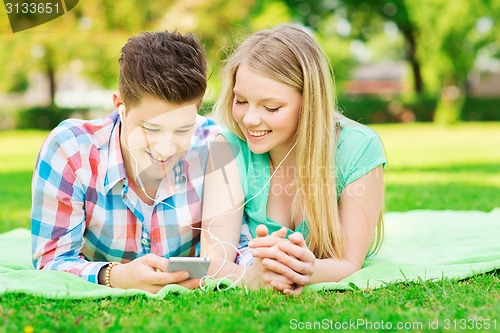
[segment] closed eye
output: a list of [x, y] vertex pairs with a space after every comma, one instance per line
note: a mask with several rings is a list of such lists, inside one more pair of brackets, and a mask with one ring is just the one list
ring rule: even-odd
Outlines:
[[243, 104], [247, 104], [247, 102], [245, 101], [235, 100], [235, 104], [242, 105]]
[[282, 108], [280, 107], [273, 108], [267, 107], [265, 107], [266, 110], [270, 112], [276, 112], [280, 110]]
[[160, 129], [154, 128], [150, 128], [145, 126], [141, 126], [141, 128], [142, 128], [144, 132], [149, 133], [156, 133], [160, 132]]

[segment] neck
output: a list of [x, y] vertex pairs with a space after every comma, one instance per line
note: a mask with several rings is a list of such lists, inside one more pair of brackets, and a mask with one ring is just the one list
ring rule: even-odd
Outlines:
[[269, 152], [271, 168], [272, 172], [281, 164], [280, 168], [293, 167], [296, 163], [296, 155], [295, 146], [291, 146], [285, 150], [277, 148]]
[[152, 205], [155, 201], [155, 199], [158, 188], [158, 183], [154, 184], [150, 182], [150, 184], [143, 182], [139, 181], [139, 179], [133, 178], [132, 177], [132, 181], [134, 188], [135, 192], [140, 199], [147, 204]]

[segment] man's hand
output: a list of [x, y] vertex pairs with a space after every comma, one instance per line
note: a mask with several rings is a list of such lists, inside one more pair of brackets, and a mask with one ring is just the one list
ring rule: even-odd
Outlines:
[[189, 273], [185, 271], [171, 272], [167, 272], [168, 259], [153, 254], [149, 254], [136, 259], [126, 264], [118, 265], [113, 267], [110, 273], [110, 283], [112, 287], [126, 289], [141, 289], [152, 293], [156, 293], [165, 286], [169, 284], [177, 284], [190, 289], [194, 289], [199, 286], [199, 279], [189, 279]]

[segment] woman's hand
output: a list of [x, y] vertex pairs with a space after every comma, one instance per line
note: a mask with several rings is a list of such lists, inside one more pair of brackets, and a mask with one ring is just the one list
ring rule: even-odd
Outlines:
[[271, 287], [279, 291], [283, 292], [283, 290], [292, 289], [295, 285], [285, 276], [277, 273], [266, 268], [263, 264], [263, 259], [259, 258], [255, 258], [252, 266], [248, 267], [244, 279], [245, 285], [252, 289]]
[[169, 284], [177, 284], [190, 289], [195, 289], [199, 284], [199, 279], [189, 279], [189, 273], [185, 271], [171, 272], [167, 272], [168, 259], [152, 254], [147, 254], [128, 263], [115, 266], [111, 269], [110, 276], [110, 283], [112, 287], [126, 289], [141, 289], [152, 293], [156, 293], [165, 286]]
[[296, 295], [301, 293], [305, 285], [310, 283], [314, 269], [316, 259], [313, 253], [309, 250], [305, 241], [301, 233], [296, 232], [291, 235], [288, 240], [284, 239], [286, 235], [286, 228], [280, 229], [267, 237], [268, 230], [264, 225], [257, 228], [257, 237], [249, 243], [249, 246], [255, 249], [252, 253], [256, 259], [258, 258], [262, 260], [262, 265], [267, 269], [285, 278], [293, 283], [290, 287], [278, 284], [281, 288], [275, 288], [286, 294], [291, 294]]

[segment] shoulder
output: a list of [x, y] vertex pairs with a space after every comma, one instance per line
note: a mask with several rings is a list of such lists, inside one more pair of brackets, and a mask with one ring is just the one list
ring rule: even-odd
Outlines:
[[367, 173], [374, 168], [379, 165], [385, 166], [386, 160], [384, 149], [381, 139], [375, 131], [369, 127], [348, 119], [340, 122], [341, 127], [337, 143], [337, 149], [335, 153], [335, 158], [338, 180], [341, 188], [354, 181]]
[[261, 175], [263, 168], [269, 167], [268, 157], [268, 153], [258, 154], [251, 151], [246, 141], [242, 139], [232, 131], [226, 128], [223, 128], [220, 133], [229, 144], [231, 148], [233, 155], [236, 159], [240, 168], [250, 175], [255, 173]]
[[50, 155], [62, 150], [66, 155], [81, 154], [90, 147], [100, 149], [101, 147], [109, 144], [111, 133], [118, 120], [118, 115], [114, 112], [105, 118], [93, 120], [69, 119], [63, 121], [50, 132], [44, 143], [40, 152], [41, 155]]
[[359, 145], [363, 145], [367, 144], [372, 141], [376, 141], [381, 143], [380, 137], [378, 135], [375, 131], [367, 126], [354, 121], [349, 119], [345, 119], [340, 121], [340, 133], [338, 138], [337, 147], [344, 145], [354, 146]]
[[196, 147], [203, 145], [210, 141], [214, 140], [217, 135], [220, 131], [220, 127], [211, 119], [200, 115], [197, 115], [193, 132], [191, 146]]
[[108, 117], [94, 120], [69, 119], [65, 120], [52, 130], [48, 138], [51, 138], [61, 143], [64, 143], [74, 139], [83, 143], [93, 143], [98, 146], [100, 146], [108, 143], [110, 134], [112, 131], [115, 124], [117, 123], [118, 117], [116, 113], [112, 113]]
[[354, 161], [367, 158], [370, 159], [384, 160], [383, 156], [385, 155], [382, 141], [376, 132], [367, 126], [351, 120], [345, 119], [340, 122], [340, 132], [337, 140], [336, 149], [336, 160], [342, 162]]
[[223, 136], [224, 140], [228, 142], [235, 153], [237, 155], [241, 157], [246, 161], [253, 160], [259, 156], [253, 153], [249, 148], [247, 142], [241, 138], [233, 132], [227, 128], [222, 128], [219, 136]]
[[227, 128], [222, 128], [220, 132], [220, 136], [224, 137], [225, 140], [230, 143], [239, 146], [247, 146], [246, 141], [245, 141], [239, 137], [233, 132]]

